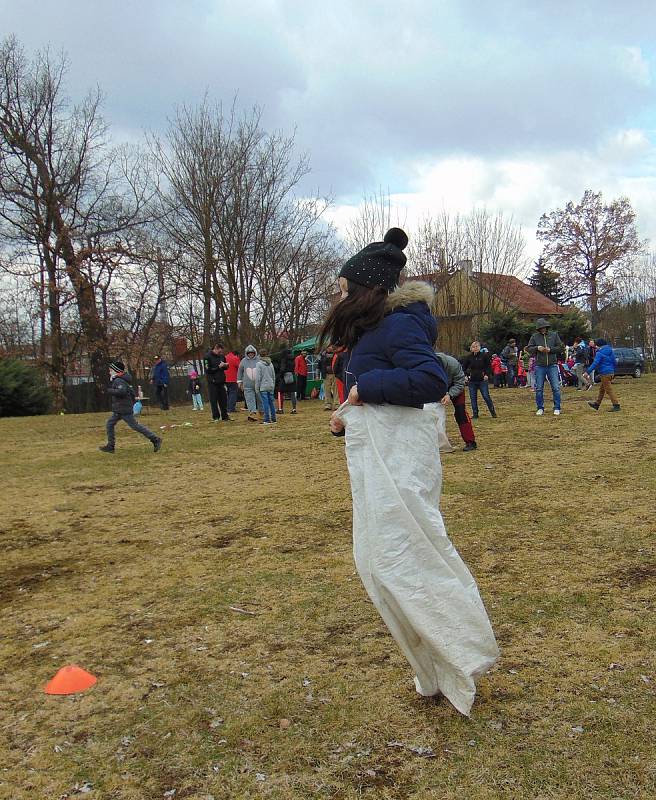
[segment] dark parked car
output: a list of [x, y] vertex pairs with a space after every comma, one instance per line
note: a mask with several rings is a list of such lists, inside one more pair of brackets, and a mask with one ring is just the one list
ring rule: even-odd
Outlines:
[[616, 369], [616, 375], [629, 375], [636, 378], [640, 377], [644, 371], [644, 358], [639, 351], [633, 348], [613, 348], [617, 364]]

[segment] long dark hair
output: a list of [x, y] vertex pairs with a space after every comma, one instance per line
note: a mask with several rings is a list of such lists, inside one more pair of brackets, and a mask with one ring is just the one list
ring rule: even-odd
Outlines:
[[357, 342], [364, 332], [377, 327], [385, 316], [388, 293], [387, 289], [379, 286], [370, 288], [348, 281], [348, 295], [336, 304], [329, 313], [323, 325], [319, 338], [321, 345], [327, 343], [350, 350]]

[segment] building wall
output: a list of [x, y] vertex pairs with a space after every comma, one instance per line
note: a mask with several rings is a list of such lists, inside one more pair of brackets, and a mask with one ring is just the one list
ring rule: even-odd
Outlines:
[[446, 282], [435, 281], [436, 293], [434, 308], [439, 321], [438, 344], [440, 350], [456, 355], [466, 352], [472, 340], [478, 336], [481, 324], [487, 319], [492, 311], [506, 311], [512, 308], [511, 303], [503, 300], [482, 288], [463, 271], [458, 271]]
[[651, 298], [646, 301], [646, 335], [645, 339], [646, 343], [647, 357], [653, 360], [656, 359], [656, 296], [655, 298]]

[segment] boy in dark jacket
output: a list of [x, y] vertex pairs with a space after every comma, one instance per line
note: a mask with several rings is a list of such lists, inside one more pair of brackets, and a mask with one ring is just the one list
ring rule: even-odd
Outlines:
[[112, 379], [107, 391], [112, 397], [112, 416], [106, 423], [107, 437], [107, 444], [99, 448], [102, 452], [115, 453], [115, 434], [114, 429], [118, 421], [123, 420], [130, 427], [147, 438], [153, 445], [155, 453], [161, 449], [162, 440], [144, 426], [138, 423], [134, 417], [133, 408], [135, 397], [134, 391], [131, 385], [131, 377], [122, 362], [117, 360], [110, 363], [110, 375]]

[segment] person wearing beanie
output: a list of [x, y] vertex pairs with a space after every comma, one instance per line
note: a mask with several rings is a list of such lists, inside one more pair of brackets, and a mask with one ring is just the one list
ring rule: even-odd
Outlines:
[[433, 347], [437, 337], [437, 322], [431, 312], [435, 292], [429, 284], [411, 280], [399, 285], [408, 237], [401, 229], [392, 228], [381, 241], [370, 244], [346, 262], [338, 275], [342, 299], [329, 313], [319, 337], [320, 342], [346, 351], [344, 373], [347, 402], [331, 415], [330, 430], [335, 435], [345, 435], [346, 454], [353, 499], [353, 542], [355, 563], [368, 594], [414, 670], [416, 690], [423, 696], [445, 695], [461, 713], [468, 714], [475, 695], [474, 679], [488, 670], [498, 657], [497, 644], [472, 576], [449, 541], [439, 509], [442, 473], [437, 444], [443, 410], [440, 402], [448, 391], [448, 377]]
[[123, 362], [119, 360], [111, 361], [109, 367], [111, 382], [107, 390], [112, 399], [112, 415], [106, 424], [107, 438], [107, 444], [98, 448], [104, 453], [115, 453], [115, 426], [121, 420], [125, 421], [128, 426], [148, 439], [153, 445], [154, 451], [158, 452], [161, 448], [162, 440], [135, 419], [133, 410], [135, 401], [135, 394], [132, 385], [132, 379]]
[[608, 394], [612, 404], [610, 411], [617, 412], [621, 410], [620, 404], [614, 390], [613, 384], [616, 368], [616, 360], [613, 349], [607, 341], [603, 338], [599, 338], [594, 341], [596, 352], [594, 359], [583, 375], [587, 380], [592, 381], [590, 374], [596, 371], [600, 378], [600, 385], [597, 400], [593, 402], [587, 404], [597, 412], [606, 394]]

